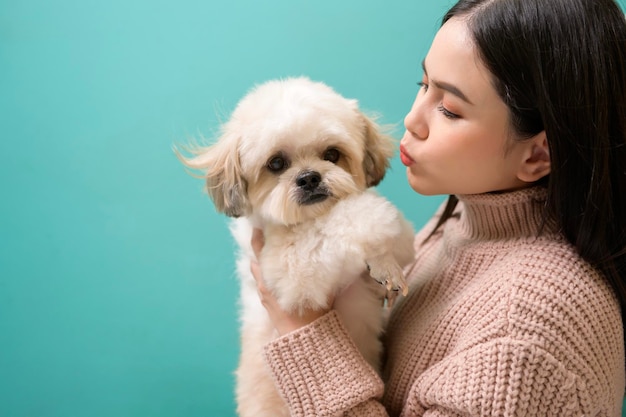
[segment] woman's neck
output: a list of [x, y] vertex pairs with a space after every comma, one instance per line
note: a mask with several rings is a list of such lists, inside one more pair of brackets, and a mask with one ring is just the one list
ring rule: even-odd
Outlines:
[[546, 198], [546, 190], [542, 187], [533, 187], [505, 193], [489, 193], [473, 195], [458, 195], [462, 211], [461, 218], [456, 226], [466, 239], [497, 240], [526, 237], [537, 237], [541, 231], [554, 231], [554, 223], [544, 219], [544, 209]]

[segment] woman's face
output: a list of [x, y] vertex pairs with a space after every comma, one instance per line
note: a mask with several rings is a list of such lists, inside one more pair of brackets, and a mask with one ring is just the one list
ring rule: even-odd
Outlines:
[[446, 194], [471, 194], [520, 188], [528, 184], [517, 178], [517, 172], [523, 158], [522, 151], [523, 147], [513, 140], [514, 134], [511, 130], [508, 108], [498, 95], [490, 80], [490, 73], [482, 64], [463, 20], [453, 18], [444, 24], [438, 32], [424, 61], [424, 73], [421, 87], [413, 105], [404, 122], [406, 131], [401, 142], [401, 160], [407, 167], [407, 174], [410, 185], [417, 192], [425, 195]]

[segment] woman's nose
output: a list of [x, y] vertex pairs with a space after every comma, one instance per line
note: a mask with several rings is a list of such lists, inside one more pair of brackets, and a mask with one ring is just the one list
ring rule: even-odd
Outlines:
[[424, 112], [423, 100], [418, 96], [415, 100], [411, 109], [407, 115], [405, 116], [404, 123], [406, 130], [410, 132], [415, 138], [424, 140], [428, 138], [429, 131], [427, 121]]

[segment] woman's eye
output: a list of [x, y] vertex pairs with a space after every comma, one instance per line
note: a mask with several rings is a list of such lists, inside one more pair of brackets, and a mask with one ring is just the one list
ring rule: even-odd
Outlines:
[[451, 112], [442, 105], [439, 105], [438, 109], [446, 118], [451, 119], [458, 119], [461, 117], [460, 116], [456, 114]]
[[339, 160], [340, 156], [340, 151], [335, 148], [330, 148], [325, 151], [325, 152], [323, 156], [323, 159], [332, 163], [336, 163]]
[[285, 169], [285, 168], [287, 164], [284, 157], [280, 156], [274, 156], [268, 161], [267, 166], [268, 169], [273, 172], [279, 172]]
[[417, 83], [421, 90], [422, 89], [423, 89], [425, 93], [428, 89], [428, 84], [424, 82], [419, 82]]

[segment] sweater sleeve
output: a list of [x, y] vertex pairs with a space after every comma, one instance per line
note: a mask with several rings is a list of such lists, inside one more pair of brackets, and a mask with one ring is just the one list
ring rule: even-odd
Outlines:
[[336, 313], [332, 311], [310, 325], [282, 337], [268, 344], [265, 349], [265, 357], [278, 389], [288, 405], [293, 417], [357, 416], [362, 417], [382, 417], [388, 415], [379, 401], [383, 393], [383, 384], [377, 373], [364, 359], [352, 341]]
[[553, 415], [566, 416], [596, 415], [598, 411], [597, 406], [589, 396], [583, 380], [571, 372], [551, 355], [543, 349], [528, 342], [522, 342], [506, 338], [502, 338], [483, 343], [447, 358], [424, 373], [414, 384], [402, 415], [447, 416], [489, 416], [493, 415], [508, 416], [526, 415], [531, 416]]

